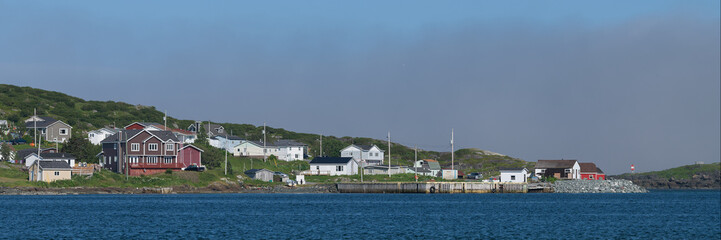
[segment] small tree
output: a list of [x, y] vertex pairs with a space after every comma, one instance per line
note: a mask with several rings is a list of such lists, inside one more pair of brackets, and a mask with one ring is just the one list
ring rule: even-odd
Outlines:
[[6, 143], [5, 143], [0, 146], [0, 156], [2, 156], [2, 159], [6, 161], [9, 161], [11, 151], [10, 150], [10, 145]]

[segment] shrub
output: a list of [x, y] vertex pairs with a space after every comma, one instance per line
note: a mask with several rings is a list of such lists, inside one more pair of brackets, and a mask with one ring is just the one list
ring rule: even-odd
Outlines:
[[165, 174], [172, 174], [173, 172], [173, 170], [171, 169], [166, 169]]

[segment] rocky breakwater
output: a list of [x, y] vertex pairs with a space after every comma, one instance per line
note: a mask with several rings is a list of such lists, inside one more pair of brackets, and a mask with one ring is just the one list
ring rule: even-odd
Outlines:
[[566, 181], [556, 181], [553, 185], [554, 192], [559, 193], [645, 193], [649, 191], [644, 188], [639, 186], [628, 180], [570, 180]]

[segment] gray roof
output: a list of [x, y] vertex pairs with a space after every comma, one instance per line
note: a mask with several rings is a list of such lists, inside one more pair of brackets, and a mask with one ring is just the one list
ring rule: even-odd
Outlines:
[[307, 146], [307, 144], [301, 143], [294, 140], [286, 140], [282, 139], [274, 142], [274, 145], [277, 146]]
[[538, 160], [536, 166], [535, 164], [535, 169], [540, 169], [559, 168], [572, 168], [577, 161], [578, 160]]
[[45, 128], [50, 125], [58, 121], [58, 120], [55, 119], [51, 117], [43, 116], [39, 116], [37, 117], [44, 120], [42, 121], [37, 121], [37, 126], [36, 124], [35, 126], [35, 121], [30, 121], [25, 123], [26, 128], [33, 128], [36, 126], [38, 127], [36, 128]]
[[273, 172], [267, 169], [251, 169], [244, 172], [247, 175], [253, 175], [258, 172], [263, 171], [267, 171], [272, 173]]
[[[23, 159], [29, 155], [33, 153], [38, 153], [37, 148], [30, 148], [28, 149], [18, 150], [16, 153], [16, 159]], [[48, 150], [53, 150], [56, 148], [41, 148], [41, 153]]]
[[[118, 141], [118, 137], [121, 133], [124, 142], [127, 142], [127, 138], [130, 138], [141, 132], [147, 130], [122, 130], [117, 133], [109, 136], [100, 142], [103, 143], [112, 143]], [[173, 132], [169, 131], [147, 131], [150, 133], [158, 137], [163, 141], [173, 140], [173, 141], [177, 142], [179, 141], [177, 137]]]
[[518, 171], [526, 169], [527, 170], [525, 167], [514, 168], [510, 167], [501, 167], [503, 168], [499, 168], [499, 170], [503, 170]]
[[206, 129], [206, 131], [208, 131], [213, 135], [225, 134], [225, 131], [222, 132], [224, 133], [219, 133], [218, 130], [219, 128], [223, 128], [223, 129], [225, 128], [221, 126], [223, 125], [216, 124], [212, 124], [213, 123], [209, 124], [202, 124], [204, 128], [205, 128], [209, 127], [211, 129]]
[[72, 154], [68, 153], [40, 153], [40, 157], [45, 160], [52, 159], [75, 159], [75, 158]]
[[42, 161], [38, 161], [41, 168], [48, 169], [72, 169], [68, 162], [64, 161], [48, 161], [40, 160]]
[[129, 138], [133, 136], [134, 136], [140, 132], [144, 131], [142, 130], [121, 130], [119, 132], [107, 137], [103, 140], [102, 139], [101, 143], [113, 143], [118, 141], [118, 137], [121, 133], [123, 136], [121, 137], [125, 140], [128, 140], [125, 138]]
[[315, 157], [314, 159], [310, 161], [310, 164], [315, 164], [336, 163], [349, 163], [347, 162], [352, 161], [352, 157]]

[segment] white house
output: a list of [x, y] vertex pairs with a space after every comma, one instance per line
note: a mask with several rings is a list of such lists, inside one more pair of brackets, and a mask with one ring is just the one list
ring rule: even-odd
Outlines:
[[230, 152], [234, 152], [234, 147], [240, 144], [244, 141], [242, 138], [236, 136], [228, 135], [217, 135], [208, 139], [211, 146], [218, 148], [225, 149]]
[[580, 166], [577, 160], [538, 160], [535, 167], [535, 174], [538, 178], [549, 177], [553, 177], [557, 179], [581, 179], [580, 170]]
[[310, 170], [306, 171], [305, 174], [316, 175], [328, 175], [332, 176], [339, 175], [354, 175], [358, 173], [358, 166], [357, 162], [350, 157], [316, 157], [310, 161]]
[[379, 148], [375, 145], [356, 145], [352, 144], [341, 150], [341, 157], [350, 157], [359, 162], [362, 160], [365, 161], [365, 165], [377, 165], [382, 164], [384, 157], [384, 151]]
[[267, 157], [271, 155], [274, 155], [280, 159], [280, 152], [279, 148], [271, 144], [267, 143], [265, 145], [259, 141], [244, 141], [232, 148], [232, 152], [234, 156], [240, 156], [258, 158]]
[[307, 150], [307, 145], [293, 140], [277, 140], [274, 144], [277, 149], [277, 156], [279, 160], [287, 161], [304, 160], [304, 157]]
[[528, 169], [524, 168], [501, 168], [500, 171], [500, 181], [503, 182], [511, 182], [522, 183], [527, 182], [527, 177], [528, 179], [529, 175]]
[[106, 128], [102, 128], [100, 129], [99, 129], [88, 132], [88, 139], [92, 144], [96, 145], [100, 145], [100, 142], [105, 139], [105, 138], [114, 134], [118, 132], [119, 130], [120, 129]]

